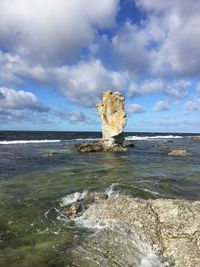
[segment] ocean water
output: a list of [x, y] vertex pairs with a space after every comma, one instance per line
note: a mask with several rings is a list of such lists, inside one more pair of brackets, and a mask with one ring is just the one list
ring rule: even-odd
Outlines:
[[[126, 141], [134, 142], [135, 147], [124, 153], [113, 153], [109, 152], [80, 154], [74, 150], [74, 144], [80, 142], [86, 142], [90, 140], [97, 140], [101, 137], [101, 133], [79, 132], [11, 132], [1, 131], [0, 137], [0, 266], [6, 267], [43, 266], [85, 266], [89, 267], [102, 266], [164, 266], [153, 252], [145, 241], [138, 245], [136, 232], [128, 235], [126, 229], [121, 229], [121, 226], [111, 223], [102, 234], [96, 233], [94, 236], [94, 227], [82, 225], [75, 220], [67, 220], [62, 213], [62, 205], [75, 202], [89, 192], [106, 192], [110, 195], [125, 194], [141, 198], [176, 198], [192, 200], [200, 199], [200, 142], [195, 142], [192, 134], [154, 133], [126, 133]], [[167, 153], [173, 149], [185, 149], [192, 153], [192, 157], [178, 158], [169, 157]], [[106, 251], [98, 251], [87, 249], [92, 246], [87, 243], [91, 238], [93, 243], [98, 241], [105, 245]], [[118, 251], [113, 249], [113, 242], [118, 243]], [[111, 253], [114, 260], [109, 260], [108, 253]], [[144, 255], [139, 264], [138, 255]], [[129, 257], [119, 258], [123, 253]], [[131, 261], [136, 265], [130, 265]]]

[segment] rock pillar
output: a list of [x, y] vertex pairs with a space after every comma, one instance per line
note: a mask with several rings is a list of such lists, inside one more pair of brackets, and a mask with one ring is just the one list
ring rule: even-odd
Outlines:
[[123, 131], [126, 124], [126, 113], [124, 109], [124, 104], [125, 100], [123, 96], [118, 92], [105, 91], [103, 94], [103, 102], [98, 104], [97, 105], [98, 109], [102, 122], [102, 133], [103, 141], [106, 147], [112, 147], [116, 145], [123, 145], [124, 138]]

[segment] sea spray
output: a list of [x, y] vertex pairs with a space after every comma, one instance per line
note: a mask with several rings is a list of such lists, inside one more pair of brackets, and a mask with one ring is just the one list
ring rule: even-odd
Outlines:
[[[76, 202], [86, 199], [85, 198], [89, 194], [88, 190], [84, 190], [83, 192], [77, 192], [70, 194], [66, 195], [65, 197], [61, 198], [60, 205], [62, 207], [64, 207]], [[102, 193], [103, 194], [107, 195], [109, 197], [118, 196], [119, 192], [114, 190], [115, 187], [118, 186], [118, 183], [112, 183], [105, 191], [105, 193]], [[100, 195], [102, 194], [100, 193], [98, 194], [99, 193], [95, 193], [94, 196]]]
[[60, 206], [63, 207], [69, 205], [78, 201], [79, 201], [83, 200], [88, 193], [87, 189], [86, 191], [85, 189], [82, 193], [78, 192], [73, 193], [66, 196], [61, 199]]
[[119, 193], [118, 191], [114, 191], [114, 189], [117, 185], [118, 187], [118, 183], [112, 183], [114, 184], [110, 184], [112, 185], [106, 189], [105, 192], [108, 196], [109, 197], [117, 196], [115, 197], [117, 197]]
[[179, 139], [183, 138], [182, 136], [174, 135], [159, 135], [157, 136], [128, 136], [125, 138], [127, 141], [142, 140], [148, 140], [146, 141], [150, 140], [163, 139]]

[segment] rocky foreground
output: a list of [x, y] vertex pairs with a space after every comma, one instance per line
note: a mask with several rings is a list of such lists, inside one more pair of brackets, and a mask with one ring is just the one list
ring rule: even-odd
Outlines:
[[[102, 225], [107, 221], [114, 221], [119, 223], [123, 229], [127, 229], [127, 236], [122, 235], [118, 245], [116, 232], [113, 236], [109, 233], [100, 235], [101, 242], [98, 242], [96, 237], [87, 244], [87, 254], [89, 249], [93, 252], [90, 256], [94, 254], [94, 250], [98, 251], [97, 259], [100, 254], [106, 254], [110, 247], [110, 242], [114, 246], [115, 256], [112, 255], [110, 259], [104, 265], [102, 259], [102, 266], [131, 266], [164, 266], [187, 267], [200, 267], [200, 201], [191, 202], [183, 200], [168, 200], [164, 199], [148, 200], [136, 199], [126, 196], [109, 197], [97, 198], [94, 204], [88, 206], [81, 216], [81, 218], [91, 225]], [[141, 258], [135, 257], [144, 252], [144, 243], [149, 244], [153, 251], [157, 252], [163, 265], [146, 263], [141, 264]], [[133, 233], [140, 233], [137, 238], [138, 240], [133, 247]], [[142, 247], [141, 252], [137, 247]], [[125, 247], [120, 246], [123, 242]], [[96, 266], [93, 262], [91, 266]], [[131, 258], [135, 253], [138, 254]], [[127, 243], [129, 238], [131, 242]], [[109, 259], [109, 254], [106, 258]], [[106, 242], [106, 235], [108, 239]]]

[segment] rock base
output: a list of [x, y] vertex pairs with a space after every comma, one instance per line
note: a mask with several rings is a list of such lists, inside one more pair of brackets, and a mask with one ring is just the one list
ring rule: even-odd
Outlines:
[[76, 144], [75, 147], [76, 148], [78, 152], [103, 152], [107, 151], [112, 152], [125, 152], [127, 151], [129, 147], [134, 147], [134, 144], [120, 145], [116, 144], [112, 146], [107, 146], [105, 141], [98, 141], [100, 142], [84, 143]]

